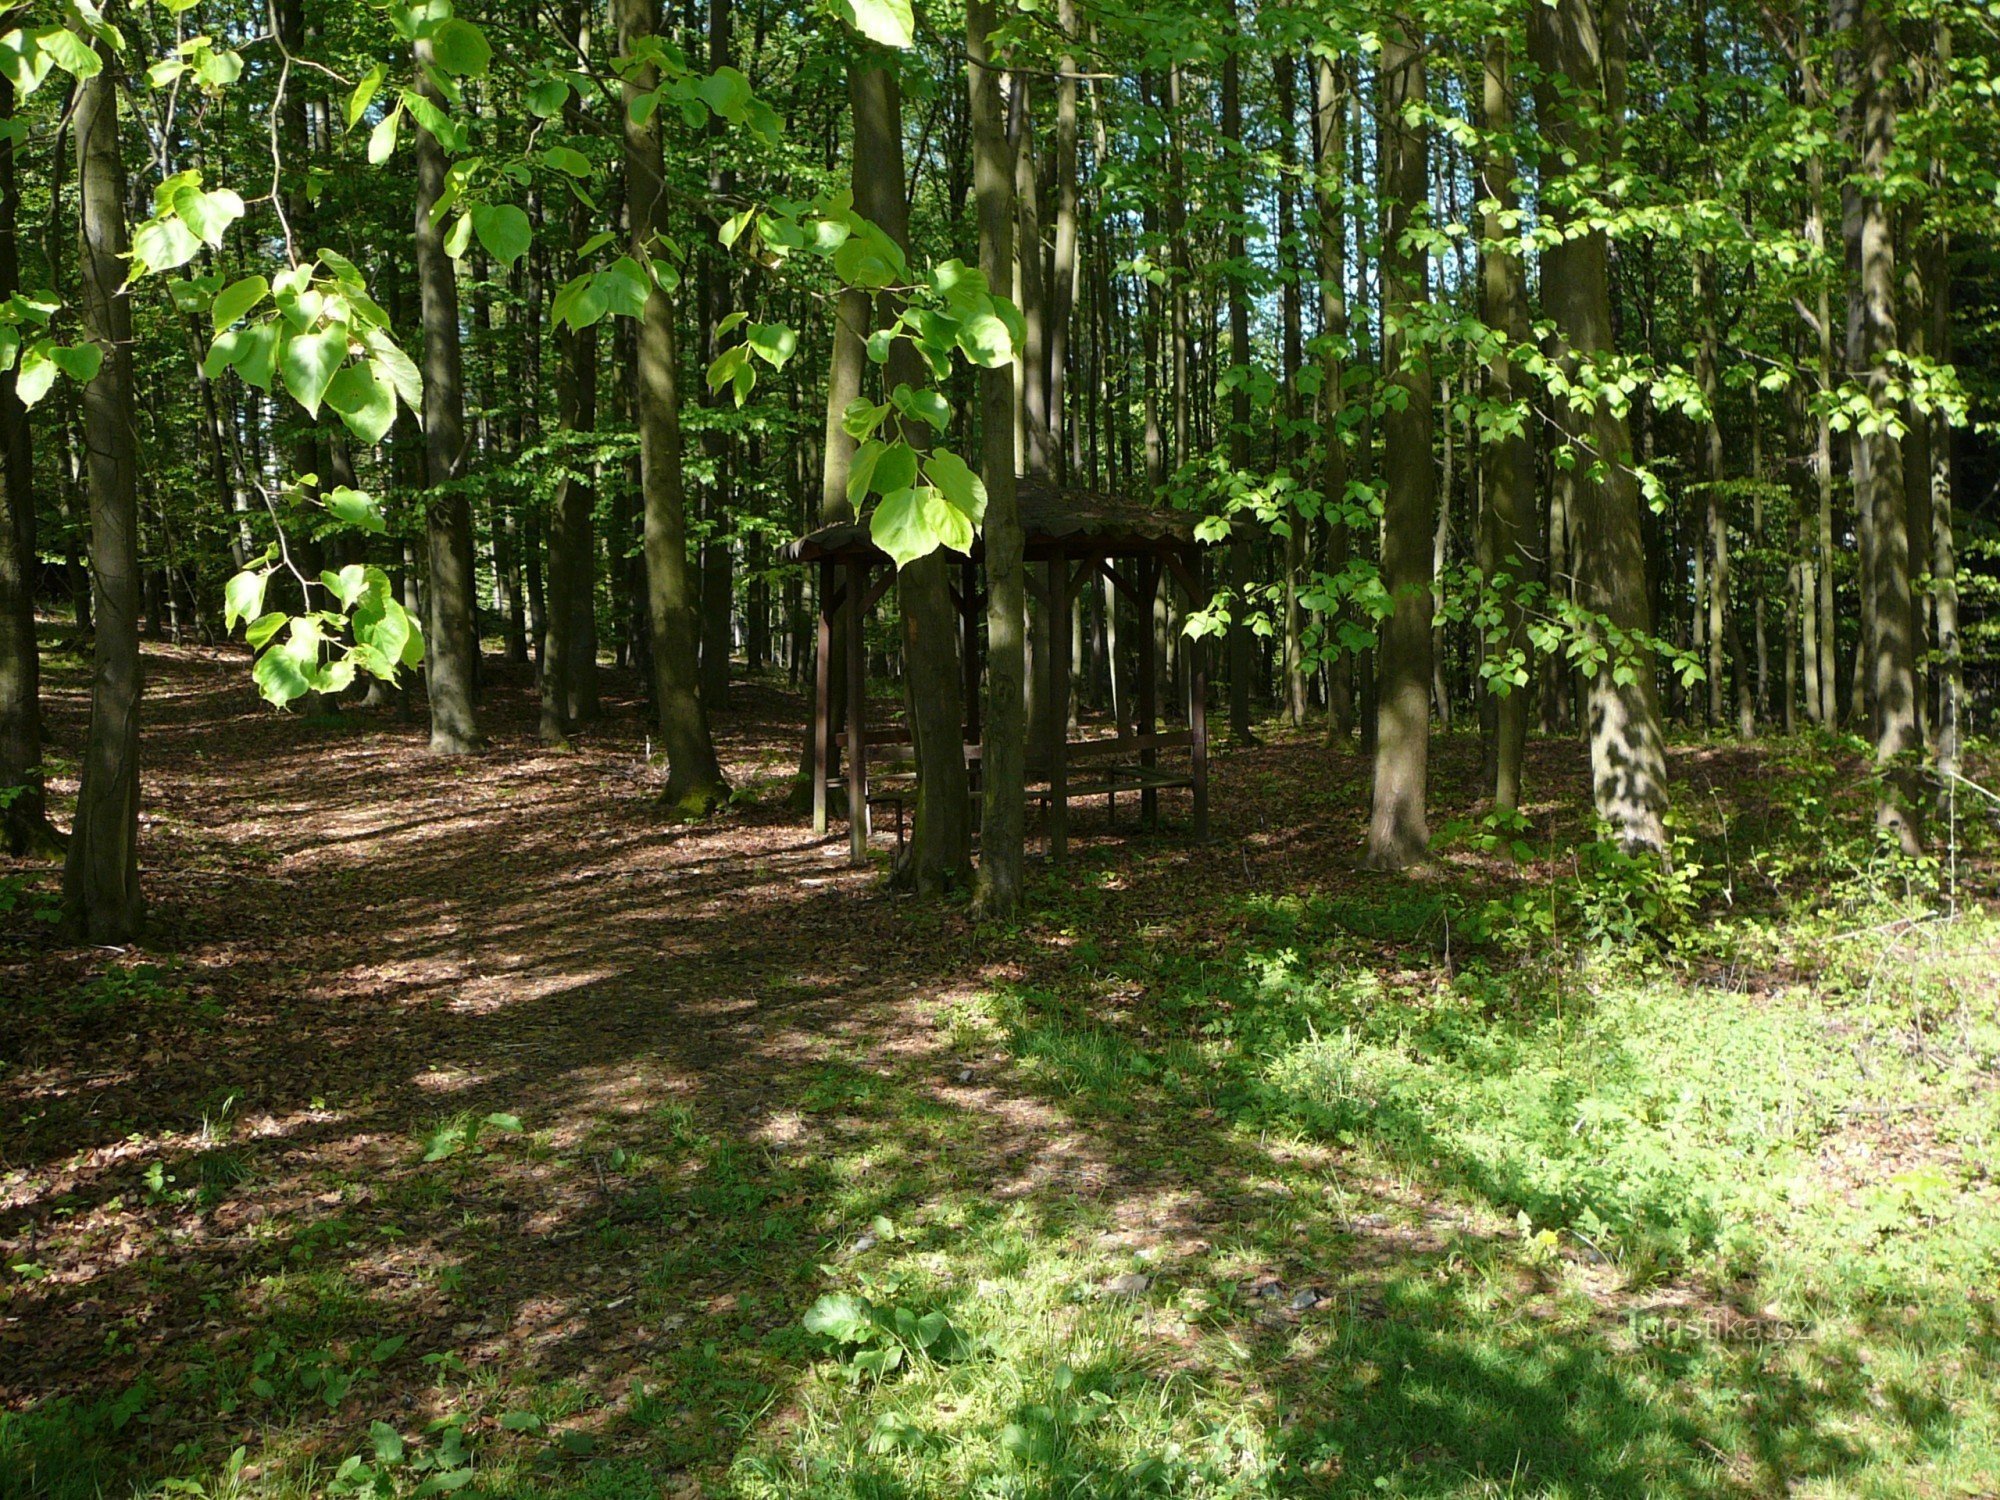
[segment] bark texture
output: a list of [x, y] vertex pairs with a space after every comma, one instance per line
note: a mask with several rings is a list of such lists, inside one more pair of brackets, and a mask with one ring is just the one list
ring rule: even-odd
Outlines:
[[144, 918], [138, 858], [140, 658], [137, 481], [131, 303], [124, 286], [129, 246], [124, 170], [119, 141], [117, 59], [100, 41], [101, 72], [78, 85], [75, 112], [81, 230], [81, 308], [84, 331], [104, 352], [103, 364], [82, 393], [95, 641], [90, 716], [64, 877], [65, 924], [71, 936], [95, 944], [124, 944], [139, 936]]

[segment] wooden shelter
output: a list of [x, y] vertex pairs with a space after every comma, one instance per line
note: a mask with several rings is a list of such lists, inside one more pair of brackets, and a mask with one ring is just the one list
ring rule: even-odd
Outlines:
[[[1202, 549], [1189, 514], [1125, 501], [1113, 496], [1021, 478], [1017, 490], [1029, 583], [1049, 615], [1049, 640], [1066, 643], [1045, 662], [1049, 723], [1062, 726], [1069, 720], [1070, 608], [1084, 582], [1104, 577], [1136, 604], [1147, 623], [1163, 568], [1196, 606], [1202, 603]], [[822, 527], [790, 545], [788, 557], [818, 567], [817, 657], [813, 725], [813, 830], [825, 833], [835, 748], [844, 752], [852, 857], [864, 859], [871, 802], [898, 801], [896, 794], [870, 794], [869, 748], [911, 743], [907, 731], [870, 735], [866, 722], [865, 619], [895, 579], [894, 563], [873, 541], [866, 521]], [[1151, 627], [1138, 630], [1136, 721], [1128, 733], [1073, 741], [1052, 733], [1045, 789], [1030, 794], [1048, 803], [1050, 852], [1059, 861], [1066, 855], [1068, 804], [1072, 798], [1137, 791], [1147, 824], [1156, 822], [1159, 790], [1186, 785], [1192, 792], [1195, 837], [1207, 836], [1207, 753], [1205, 648], [1201, 640], [1186, 640], [1187, 728], [1170, 733], [1158, 730], [1156, 642]], [[967, 722], [964, 734], [968, 762], [976, 769], [980, 752], [980, 545], [977, 540], [953, 592], [959, 611]], [[845, 611], [846, 729], [834, 735], [830, 688], [836, 624]], [[1189, 751], [1189, 769], [1183, 774], [1160, 765], [1160, 751], [1182, 749]], [[1070, 760], [1079, 756], [1091, 761], [1090, 776], [1072, 780]]]

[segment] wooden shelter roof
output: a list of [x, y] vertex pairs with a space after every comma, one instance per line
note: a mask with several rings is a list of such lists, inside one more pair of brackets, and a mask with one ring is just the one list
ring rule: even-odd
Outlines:
[[[1039, 478], [1017, 478], [1017, 497], [1027, 558], [1082, 552], [1117, 556], [1185, 549], [1196, 542], [1194, 515], [1081, 487], [1059, 486]], [[874, 544], [867, 522], [849, 522], [820, 528], [791, 543], [786, 550], [788, 560], [810, 562], [824, 559], [868, 557], [886, 562], [888, 557]], [[981, 542], [974, 540], [974, 557], [980, 555]]]

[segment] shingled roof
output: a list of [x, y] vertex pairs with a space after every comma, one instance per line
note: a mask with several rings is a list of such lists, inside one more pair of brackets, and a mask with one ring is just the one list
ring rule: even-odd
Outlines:
[[[1072, 486], [1058, 486], [1038, 478], [1017, 478], [1017, 497], [1027, 557], [1034, 558], [1069, 552], [1100, 552], [1114, 555], [1182, 549], [1195, 543], [1195, 517], [1186, 512], [1126, 499], [1104, 492]], [[808, 562], [831, 558], [871, 557], [886, 561], [886, 555], [874, 544], [865, 521], [821, 527], [788, 545], [787, 559]], [[980, 543], [975, 539], [973, 557], [980, 555]]]

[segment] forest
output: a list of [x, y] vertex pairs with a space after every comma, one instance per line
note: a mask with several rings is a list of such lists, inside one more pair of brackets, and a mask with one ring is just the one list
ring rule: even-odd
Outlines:
[[292, 1500], [1031, 1497], [2000, 1496], [2000, 0], [0, 0], [0, 1500]]

